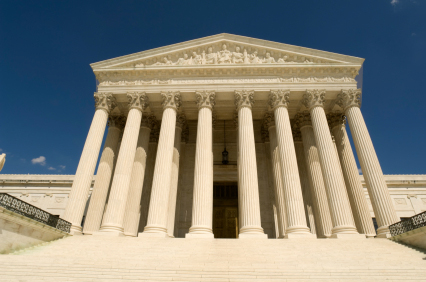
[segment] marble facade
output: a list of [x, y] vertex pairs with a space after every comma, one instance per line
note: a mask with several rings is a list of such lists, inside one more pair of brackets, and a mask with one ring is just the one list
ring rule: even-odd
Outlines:
[[[99, 84], [95, 95], [95, 112], [72, 185], [68, 190], [65, 208], [60, 216], [72, 223], [72, 233], [101, 236], [214, 238], [216, 211], [215, 185], [219, 183], [233, 183], [238, 186], [238, 213], [235, 217], [238, 238], [344, 238], [389, 237], [389, 224], [399, 221], [400, 214], [396, 200], [388, 186], [390, 180], [383, 174], [360, 109], [362, 92], [357, 83], [357, 75], [365, 59], [228, 34], [220, 34], [91, 64]], [[406, 195], [415, 210], [426, 209], [426, 176], [420, 176], [420, 192]], [[229, 164], [221, 164], [226, 135]], [[356, 150], [351, 149], [347, 133], [350, 128]], [[358, 157], [364, 177], [359, 176], [354, 154]], [[418, 176], [408, 176], [398, 181], [410, 181]], [[100, 153], [101, 158], [95, 179], [95, 168]], [[377, 221], [377, 232], [373, 225], [372, 216]], [[105, 133], [106, 144], [101, 148]]]

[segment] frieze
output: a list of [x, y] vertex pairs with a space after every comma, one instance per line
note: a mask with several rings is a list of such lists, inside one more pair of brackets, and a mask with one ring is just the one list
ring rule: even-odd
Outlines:
[[206, 65], [237, 64], [303, 64], [326, 63], [335, 62], [335, 61], [319, 58], [310, 57], [305, 55], [300, 55], [282, 51], [271, 50], [249, 46], [237, 45], [223, 42], [218, 44], [209, 46], [194, 48], [144, 59], [133, 64], [134, 67], [139, 68], [148, 67], [171, 66]]
[[166, 80], [155, 80], [157, 79], [150, 80], [116, 81], [104, 81], [99, 83], [100, 86], [126, 86], [149, 85], [158, 85], [181, 84], [218, 84], [241, 83], [354, 83], [355, 79], [348, 77], [342, 77], [338, 78], [334, 77], [290, 77], [288, 78], [284, 78], [240, 79], [210, 79], [188, 80], [178, 80], [174, 79]]

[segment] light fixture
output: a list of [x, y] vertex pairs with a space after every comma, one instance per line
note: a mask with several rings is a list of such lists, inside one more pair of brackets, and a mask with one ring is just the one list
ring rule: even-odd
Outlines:
[[222, 153], [222, 164], [227, 165], [229, 163], [228, 158], [228, 153], [226, 149], [226, 141], [225, 126], [226, 124], [224, 119], [224, 151]]

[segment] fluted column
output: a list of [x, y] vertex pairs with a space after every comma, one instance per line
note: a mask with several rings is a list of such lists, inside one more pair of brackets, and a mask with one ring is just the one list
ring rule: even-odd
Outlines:
[[127, 95], [129, 107], [129, 111], [118, 156], [107, 207], [100, 231], [96, 235], [110, 235], [123, 236], [124, 227], [123, 227], [124, 217], [129, 189], [133, 165], [135, 156], [143, 110], [148, 106], [148, 98], [144, 92], [136, 92], [134, 93], [128, 93]]
[[296, 127], [299, 127], [301, 132], [304, 152], [306, 168], [308, 174], [308, 178], [311, 188], [311, 192], [316, 218], [317, 236], [320, 238], [327, 238], [331, 236], [332, 223], [328, 201], [319, 158], [318, 151], [315, 141], [315, 137], [309, 112], [299, 113], [295, 116]]
[[83, 229], [83, 233], [86, 235], [90, 235], [94, 232], [99, 231], [101, 224], [111, 180], [113, 170], [118, 151], [118, 145], [123, 126], [125, 122], [125, 118], [122, 116], [113, 116], [109, 118], [108, 125], [108, 131], [98, 168], [95, 183], [93, 188], [89, 205]]
[[270, 151], [272, 166], [272, 171], [274, 182], [274, 192], [276, 204], [277, 219], [278, 227], [278, 238], [284, 238], [287, 224], [286, 221], [286, 215], [284, 193], [282, 183], [281, 169], [279, 156], [277, 148], [276, 128], [274, 120], [273, 114], [269, 113], [266, 113], [264, 119], [264, 126], [268, 131], [269, 135], [270, 147]]
[[169, 202], [168, 211], [168, 215], [167, 228], [169, 237], [174, 237], [174, 232], [176, 211], [177, 191], [178, 187], [179, 173], [180, 151], [182, 131], [186, 124], [186, 118], [184, 114], [180, 113], [177, 117], [175, 133], [174, 146], [173, 153], [172, 168], [170, 188]]
[[95, 93], [94, 97], [96, 110], [92, 122], [80, 159], [75, 176], [69, 197], [68, 203], [64, 213], [63, 218], [71, 223], [71, 233], [75, 235], [81, 234], [82, 230], [81, 224], [91, 185], [103, 138], [109, 113], [116, 105], [115, 99], [111, 93]]
[[344, 180], [340, 168], [340, 163], [337, 155], [335, 151], [323, 106], [325, 95], [325, 90], [307, 90], [303, 98], [302, 102], [310, 111], [315, 139], [317, 147], [324, 181], [333, 225], [331, 238], [339, 238], [348, 237], [361, 238], [356, 229], [353, 223], [353, 219]]
[[340, 113], [327, 114], [330, 127], [334, 136], [337, 149], [348, 194], [351, 205], [352, 211], [357, 229], [360, 234], [364, 234], [368, 237], [374, 237], [376, 234], [366, 198], [361, 181], [355, 159], [345, 127], [344, 116]]
[[238, 161], [239, 179], [239, 194], [238, 198], [239, 204], [239, 211], [240, 229], [239, 238], [267, 238], [267, 234], [264, 234], [261, 224], [259, 196], [255, 144], [254, 139], [253, 121], [251, 108], [254, 101], [254, 91], [240, 90], [235, 91], [235, 103], [238, 113], [238, 137], [239, 157]]
[[123, 225], [124, 229], [124, 235], [136, 237], [138, 233], [138, 229], [140, 220], [140, 206], [142, 193], [146, 167], [146, 162], [150, 138], [151, 129], [156, 124], [155, 116], [149, 114], [143, 117], [140, 128], [139, 133], [136, 151], [133, 164], [128, 193]]
[[197, 134], [195, 160], [194, 183], [192, 214], [192, 223], [188, 233], [186, 234], [186, 238], [214, 238], [212, 227], [213, 197], [213, 164], [212, 141], [212, 125], [213, 127], [212, 111], [215, 104], [215, 91], [196, 91], [196, 101], [199, 110], [198, 115]]
[[295, 147], [297, 162], [301, 184], [305, 211], [306, 219], [309, 225], [310, 230], [312, 234], [317, 235], [316, 227], [315, 214], [311, 193], [312, 189], [311, 185], [309, 181], [308, 171], [307, 171], [305, 158], [304, 147], [302, 141], [301, 133], [299, 129], [293, 126], [293, 136]]
[[289, 98], [290, 90], [271, 90], [269, 97], [269, 106], [273, 109], [274, 113], [277, 137], [277, 143], [281, 169], [282, 182], [284, 194], [288, 228], [287, 226], [285, 238], [290, 238], [307, 237], [314, 238], [307, 225], [304, 207], [303, 198], [297, 163], [296, 155], [288, 111]]
[[181, 105], [181, 98], [179, 92], [170, 92], [161, 92], [162, 99], [163, 113], [155, 166], [154, 175], [149, 208], [147, 224], [140, 236], [145, 237], [160, 237], [167, 238], [167, 223], [170, 188], [172, 170], [173, 152], [175, 135], [176, 119], [176, 115]]
[[375, 216], [379, 227], [377, 231], [377, 237], [390, 237], [389, 226], [399, 220], [394, 208], [383, 174], [379, 161], [360, 109], [360, 101], [361, 91], [359, 90], [342, 90], [337, 99], [337, 104], [343, 108], [349, 124], [362, 171], [367, 185], [367, 189], [370, 196]]

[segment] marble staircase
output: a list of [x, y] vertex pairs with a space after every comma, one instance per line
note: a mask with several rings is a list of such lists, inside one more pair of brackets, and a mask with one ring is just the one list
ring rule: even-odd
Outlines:
[[426, 253], [418, 251], [386, 239], [345, 240], [341, 239], [294, 239], [290, 240], [234, 239], [176, 239], [82, 236], [75, 236], [62, 239], [8, 255], [0, 255], [0, 281], [17, 282], [32, 281], [253, 281], [359, 281], [426, 281]]

